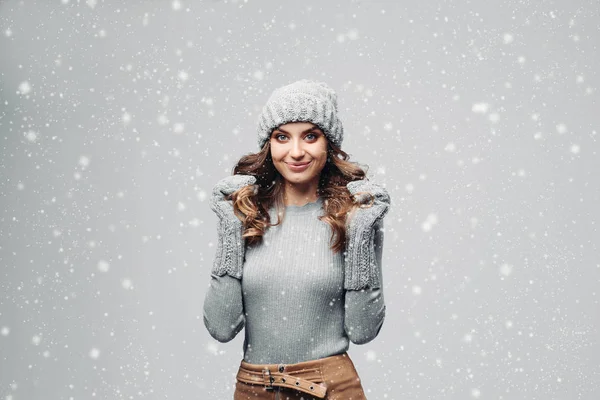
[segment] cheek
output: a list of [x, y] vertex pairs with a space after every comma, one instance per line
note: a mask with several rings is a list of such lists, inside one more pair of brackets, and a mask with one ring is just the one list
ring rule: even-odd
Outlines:
[[328, 157], [327, 149], [322, 149], [319, 154], [319, 158], [325, 163]]
[[276, 162], [277, 160], [278, 162], [281, 157], [281, 152], [276, 146], [272, 146], [271, 148], [271, 152], [270, 152], [272, 160]]

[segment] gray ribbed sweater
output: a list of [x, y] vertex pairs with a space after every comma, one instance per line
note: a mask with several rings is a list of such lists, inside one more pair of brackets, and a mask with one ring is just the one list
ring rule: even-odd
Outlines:
[[[364, 344], [375, 338], [381, 329], [385, 314], [385, 307], [382, 288], [365, 288], [361, 290], [344, 290], [344, 253], [334, 254], [329, 247], [331, 227], [317, 218], [322, 212], [323, 199], [319, 198], [316, 202], [308, 203], [302, 206], [287, 205], [282, 224], [268, 228], [260, 244], [245, 247], [245, 256], [241, 280], [228, 274], [220, 276], [213, 272], [204, 303], [204, 323], [210, 334], [221, 342], [231, 341], [245, 326], [244, 361], [251, 363], [294, 363], [326, 357], [344, 352], [349, 348], [349, 341], [358, 344]], [[374, 223], [371, 233], [374, 245], [369, 256], [377, 265], [376, 269], [381, 280], [381, 260], [383, 240], [383, 218]], [[278, 220], [274, 206], [270, 211], [272, 221]]]

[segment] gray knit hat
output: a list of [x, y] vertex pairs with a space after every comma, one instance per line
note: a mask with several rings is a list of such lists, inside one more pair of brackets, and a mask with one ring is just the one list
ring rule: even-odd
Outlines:
[[258, 144], [261, 149], [268, 140], [273, 130], [283, 124], [291, 122], [312, 122], [322, 130], [328, 140], [340, 148], [343, 140], [343, 126], [337, 115], [337, 94], [326, 83], [303, 79], [277, 89], [272, 93], [264, 107], [258, 121]]

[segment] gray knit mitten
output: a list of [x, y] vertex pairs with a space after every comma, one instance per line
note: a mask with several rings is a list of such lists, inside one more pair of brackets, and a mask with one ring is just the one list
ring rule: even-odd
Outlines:
[[[357, 290], [367, 288], [379, 288], [381, 284], [374, 246], [376, 223], [383, 218], [390, 208], [390, 197], [386, 189], [381, 185], [365, 180], [350, 181], [346, 186], [356, 201], [361, 206], [349, 215], [346, 225], [346, 244], [345, 277], [344, 288], [348, 290]], [[376, 226], [382, 226], [381, 222]]]
[[245, 245], [245, 240], [242, 236], [243, 232], [243, 226], [242, 222], [234, 213], [232, 202], [225, 199], [224, 196], [231, 194], [247, 185], [252, 185], [257, 181], [254, 176], [238, 174], [226, 177], [222, 179], [214, 186], [210, 200], [210, 208], [216, 213], [219, 218], [218, 229], [218, 242], [217, 249], [211, 273], [220, 276], [227, 274], [238, 279], [242, 278], [242, 273]]

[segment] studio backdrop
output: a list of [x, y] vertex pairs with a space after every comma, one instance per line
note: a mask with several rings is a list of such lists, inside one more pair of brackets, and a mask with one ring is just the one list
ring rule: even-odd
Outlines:
[[243, 331], [229, 344], [212, 340], [203, 324], [202, 307], [216, 250], [217, 218], [207, 203], [212, 188], [246, 154], [258, 151], [255, 126], [262, 106], [275, 88], [303, 78], [326, 82], [336, 91], [345, 132], [343, 150], [368, 170], [368, 178], [385, 185], [393, 201], [384, 226], [383, 285], [387, 311], [382, 331], [374, 341], [348, 349], [369, 399], [597, 400], [600, 396], [600, 212], [599, 3], [595, 1], [339, 1], [44, 0], [0, 1], [0, 398], [4, 400], [157, 399], [231, 399], [242, 354]]

